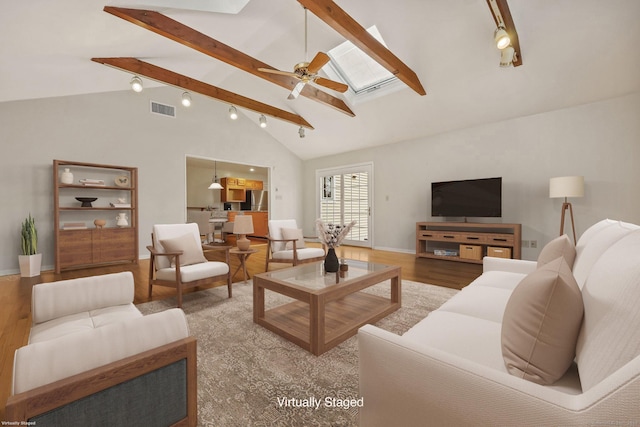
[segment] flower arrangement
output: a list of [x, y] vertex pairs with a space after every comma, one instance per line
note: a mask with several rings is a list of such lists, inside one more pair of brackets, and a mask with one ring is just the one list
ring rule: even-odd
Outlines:
[[316, 221], [318, 236], [323, 243], [329, 248], [335, 248], [339, 246], [352, 228], [356, 224], [355, 220], [346, 225], [342, 225], [330, 223], [324, 223], [320, 218]]

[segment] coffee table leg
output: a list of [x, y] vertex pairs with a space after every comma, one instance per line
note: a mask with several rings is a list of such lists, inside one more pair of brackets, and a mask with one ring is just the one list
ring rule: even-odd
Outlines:
[[391, 278], [391, 302], [394, 303], [401, 303], [401, 281], [399, 276], [398, 276]]
[[253, 286], [253, 317], [254, 323], [257, 323], [257, 319], [264, 318], [265, 314], [265, 289], [259, 285], [258, 281], [254, 281]]

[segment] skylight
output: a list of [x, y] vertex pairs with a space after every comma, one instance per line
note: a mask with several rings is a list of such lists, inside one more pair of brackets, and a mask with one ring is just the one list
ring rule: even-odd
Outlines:
[[[378, 63], [349, 41], [346, 41], [327, 52], [331, 59], [330, 66], [325, 67], [325, 72], [330, 75], [337, 74], [350, 88], [357, 95], [369, 92], [390, 84], [399, 80], [394, 75]], [[375, 25], [367, 29], [368, 32], [386, 47], [386, 45], [376, 26]]]

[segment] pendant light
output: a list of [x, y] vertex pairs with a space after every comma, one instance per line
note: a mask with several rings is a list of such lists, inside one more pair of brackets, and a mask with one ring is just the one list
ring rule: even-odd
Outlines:
[[214, 160], [214, 179], [210, 186], [209, 185], [208, 189], [214, 190], [221, 190], [223, 189], [222, 185], [218, 182], [217, 173], [217, 164]]

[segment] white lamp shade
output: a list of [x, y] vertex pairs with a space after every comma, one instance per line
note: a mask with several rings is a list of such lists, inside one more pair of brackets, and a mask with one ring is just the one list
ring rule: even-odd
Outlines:
[[243, 235], [249, 234], [254, 232], [253, 224], [251, 215], [236, 215], [234, 221], [234, 225], [233, 232], [234, 234]]
[[209, 189], [215, 189], [219, 190], [223, 189], [223, 188], [221, 184], [217, 182], [213, 182], [208, 188]]
[[584, 176], [567, 176], [565, 177], [556, 177], [550, 179], [549, 192], [549, 198], [584, 197]]

